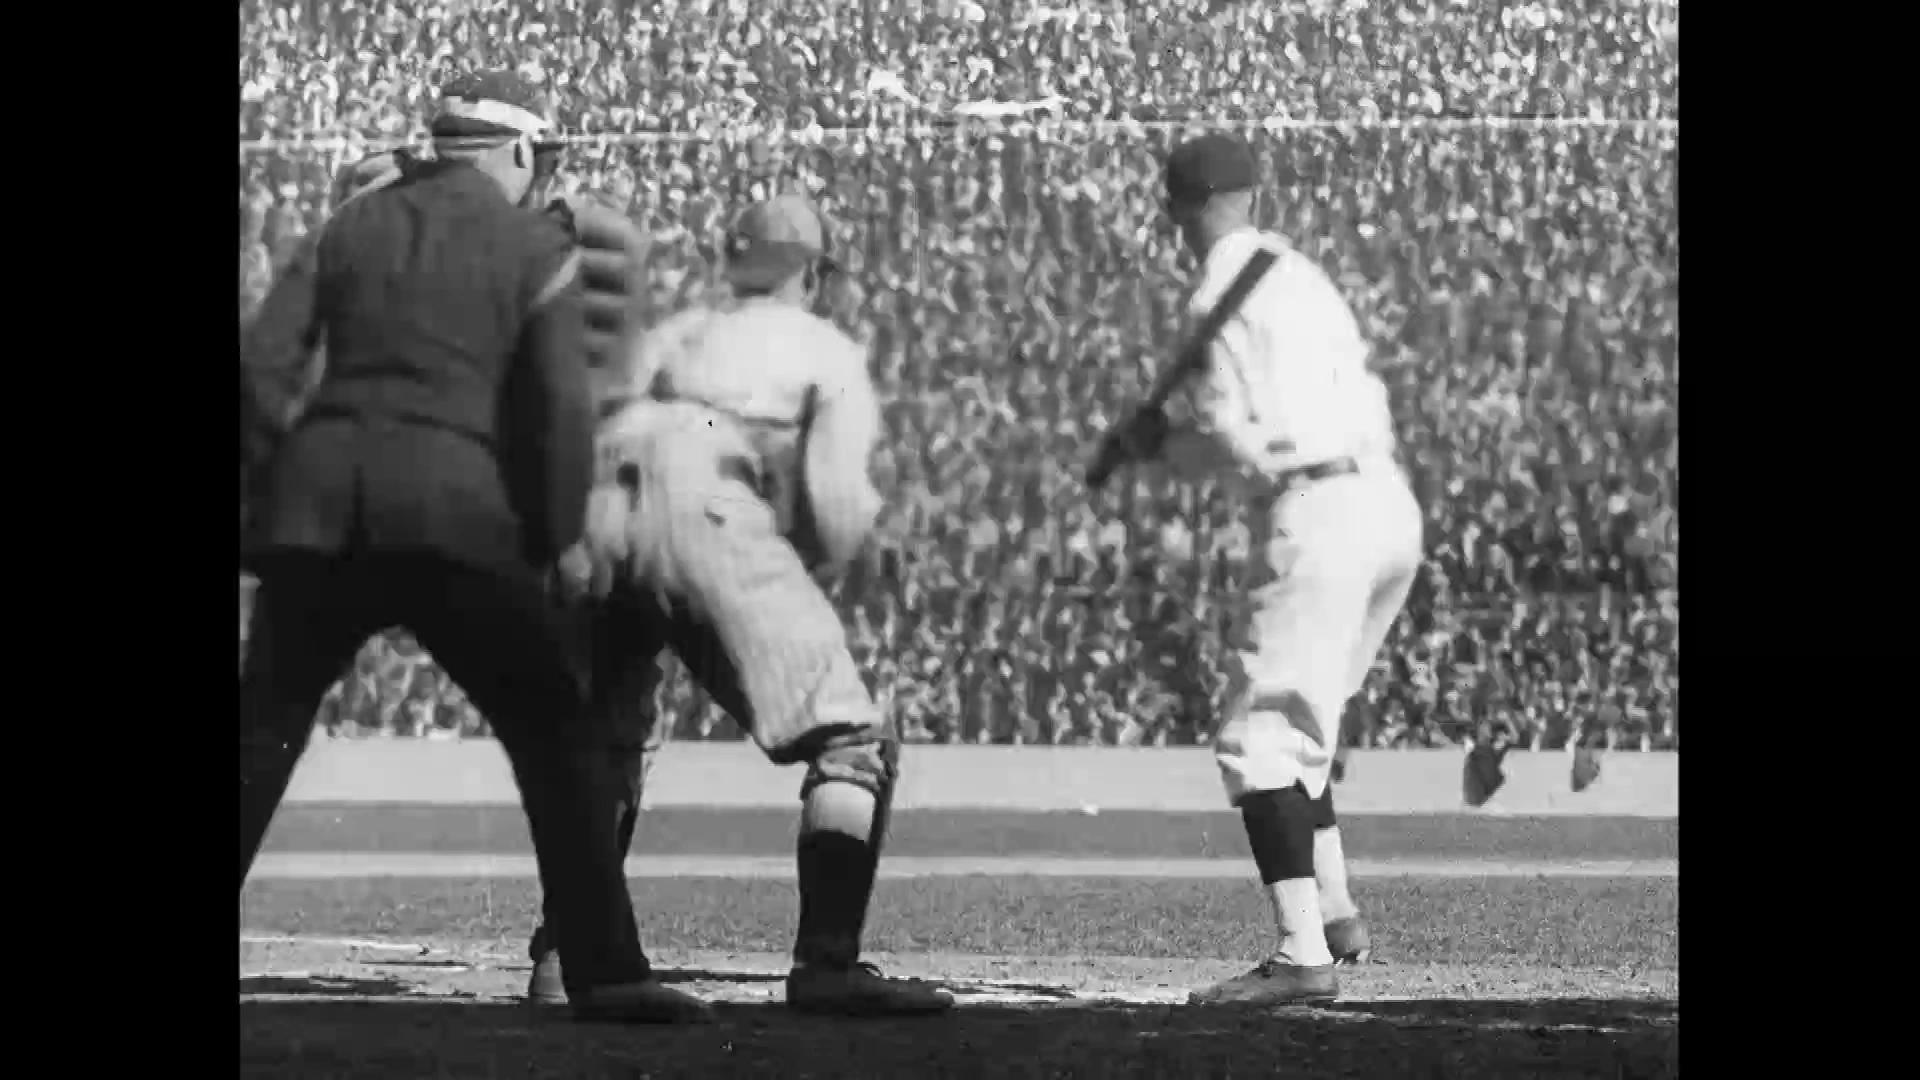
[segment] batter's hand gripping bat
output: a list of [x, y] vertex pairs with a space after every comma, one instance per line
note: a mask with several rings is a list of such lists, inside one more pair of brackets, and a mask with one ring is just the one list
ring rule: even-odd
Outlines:
[[1171, 362], [1159, 371], [1145, 400], [1123, 421], [1108, 431], [1087, 470], [1086, 482], [1095, 489], [1103, 486], [1112, 473], [1134, 457], [1126, 435], [1135, 425], [1135, 417], [1163, 409], [1173, 393], [1208, 363], [1208, 349], [1214, 339], [1277, 259], [1277, 253], [1263, 248], [1255, 253], [1236, 276]]

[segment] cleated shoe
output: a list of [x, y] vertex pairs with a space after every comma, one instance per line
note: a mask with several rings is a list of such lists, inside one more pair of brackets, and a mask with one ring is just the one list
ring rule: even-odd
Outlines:
[[1329, 921], [1324, 926], [1324, 933], [1336, 965], [1361, 965], [1370, 962], [1372, 950], [1370, 936], [1364, 922], [1356, 916]]
[[525, 999], [531, 1004], [539, 1006], [560, 1006], [566, 1004], [567, 998], [563, 984], [559, 953], [548, 942], [545, 926], [536, 929], [530, 948], [533, 966]]
[[1263, 962], [1248, 973], [1228, 979], [1190, 994], [1189, 1004], [1265, 1006], [1327, 1003], [1338, 998], [1339, 986], [1333, 965], [1307, 966], [1287, 964], [1276, 959]]
[[661, 983], [657, 978], [650, 977], [641, 981], [596, 987], [575, 996], [572, 1002], [573, 1019], [581, 1022], [635, 1024], [695, 1024], [712, 1022], [712, 1008], [706, 1002]]
[[872, 963], [858, 963], [845, 968], [816, 965], [795, 966], [787, 978], [787, 1003], [790, 1008], [808, 1013], [863, 1017], [930, 1015], [947, 1011], [956, 1004], [951, 994], [923, 980], [885, 977]]

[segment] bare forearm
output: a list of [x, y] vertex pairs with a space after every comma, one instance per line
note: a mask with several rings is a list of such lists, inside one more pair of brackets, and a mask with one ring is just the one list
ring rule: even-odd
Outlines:
[[843, 567], [857, 555], [871, 532], [882, 508], [882, 501], [877, 492], [863, 478], [848, 477], [843, 481], [826, 484], [824, 490], [813, 492], [815, 528], [829, 563], [837, 569]]

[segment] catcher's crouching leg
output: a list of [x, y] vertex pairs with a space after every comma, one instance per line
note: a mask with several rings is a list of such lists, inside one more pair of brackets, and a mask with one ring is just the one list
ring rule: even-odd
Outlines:
[[830, 736], [811, 757], [808, 775], [802, 787], [803, 808], [797, 855], [800, 913], [793, 968], [787, 983], [788, 1005], [802, 1011], [848, 1015], [908, 1015], [941, 1012], [954, 1005], [952, 995], [920, 980], [882, 977], [876, 968], [859, 961], [865, 918], [873, 893], [899, 771], [899, 742], [890, 728], [884, 732]]

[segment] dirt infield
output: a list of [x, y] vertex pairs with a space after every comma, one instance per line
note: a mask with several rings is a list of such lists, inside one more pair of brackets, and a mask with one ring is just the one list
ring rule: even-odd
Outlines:
[[718, 1023], [701, 1028], [629, 1030], [575, 1026], [517, 1002], [527, 965], [512, 955], [456, 941], [405, 947], [280, 940], [242, 943], [242, 1076], [384, 1080], [402, 1077], [969, 1077], [991, 1073], [1053, 1077], [1303, 1076], [1668, 1077], [1678, 1072], [1678, 976], [1448, 965], [1373, 965], [1345, 973], [1342, 1000], [1326, 1008], [1252, 1011], [1183, 1006], [1186, 990], [1238, 970], [1230, 962], [928, 954], [874, 956], [890, 970], [940, 979], [961, 999], [953, 1016], [921, 1021], [838, 1023], [793, 1017], [779, 1005], [785, 958], [778, 954], [671, 952], [658, 957], [665, 977], [720, 1006]]
[[[1268, 902], [1252, 880], [1055, 878], [970, 876], [882, 881], [868, 922], [867, 947], [880, 952], [1026, 956], [1123, 956], [1251, 962], [1272, 946]], [[1678, 879], [1507, 878], [1501, 879], [1392, 878], [1359, 880], [1354, 893], [1373, 925], [1379, 955], [1404, 963], [1654, 970], [1678, 970]], [[539, 913], [538, 883], [522, 879], [386, 879], [255, 881], [241, 897], [242, 926], [255, 934], [491, 943], [508, 951], [520, 950]], [[776, 953], [790, 947], [796, 896], [791, 881], [679, 878], [635, 880], [630, 887], [646, 944], [660, 951]]]
[[[260, 1001], [320, 997], [402, 1000], [520, 1001], [529, 963], [514, 951], [456, 939], [413, 941], [249, 935], [241, 943], [241, 992]], [[938, 980], [952, 989], [965, 1004], [1183, 1003], [1189, 990], [1238, 973], [1247, 966], [1237, 961], [1130, 957], [988, 956], [964, 953], [873, 954], [871, 958], [890, 972]], [[1678, 971], [1628, 975], [1615, 972], [1571, 972], [1550, 967], [1487, 970], [1460, 964], [1398, 965], [1380, 962], [1343, 971], [1343, 999], [1356, 1003], [1460, 999], [1513, 1002], [1586, 994], [1630, 1003], [1678, 996]], [[714, 1002], [736, 1004], [778, 1003], [788, 960], [785, 954], [669, 949], [654, 958], [668, 979]]]
[[[780, 1003], [796, 905], [788, 856], [753, 852], [791, 839], [767, 820], [721, 854], [711, 851], [730, 818], [703, 813], [665, 828], [688, 853], [640, 855], [632, 891], [645, 942], [664, 976], [721, 1005], [718, 1023], [695, 1029], [625, 1030], [577, 1026], [517, 1002], [528, 972], [524, 944], [539, 910], [538, 883], [520, 876], [433, 876], [462, 860], [525, 861], [518, 851], [413, 857], [374, 838], [419, 835], [422, 819], [354, 815], [326, 828], [338, 851], [276, 851], [242, 894], [241, 1075], [306, 1080], [413, 1080], [420, 1077], [882, 1078], [907, 1077], [1480, 1077], [1664, 1078], [1678, 1075], [1678, 831], [1582, 830], [1570, 820], [1443, 825], [1437, 834], [1476, 862], [1432, 854], [1421, 877], [1406, 853], [1356, 857], [1355, 894], [1374, 929], [1380, 963], [1345, 972], [1342, 1000], [1329, 1007], [1246, 1012], [1185, 1006], [1186, 992], [1256, 961], [1271, 947], [1271, 917], [1243, 862], [1218, 849], [1189, 862], [1193, 822], [1141, 819], [1132, 831], [1065, 814], [1000, 822], [995, 855], [938, 853], [938, 840], [976, 835], [927, 818], [915, 844], [928, 853], [901, 858], [877, 891], [868, 931], [869, 956], [891, 970], [943, 980], [963, 1002], [953, 1016], [914, 1022], [846, 1023], [795, 1018]], [[1645, 876], [1577, 876], [1574, 855], [1590, 842], [1609, 857], [1589, 856], [1585, 867], [1636, 861], [1674, 871]], [[1533, 855], [1530, 876], [1463, 876], [1505, 849]], [[1070, 858], [1054, 853], [1084, 836], [1127, 854]], [[317, 876], [274, 878], [273, 859], [308, 859]], [[365, 876], [376, 861], [403, 876]], [[728, 874], [664, 876], [676, 868]]]

